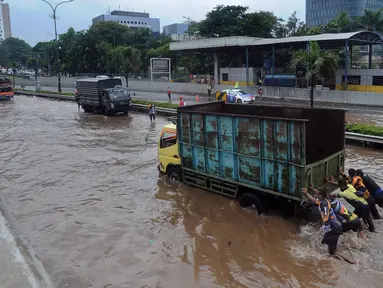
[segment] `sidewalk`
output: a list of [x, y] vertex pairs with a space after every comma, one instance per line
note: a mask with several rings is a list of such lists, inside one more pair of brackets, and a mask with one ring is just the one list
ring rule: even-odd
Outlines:
[[27, 247], [23, 246], [18, 236], [13, 234], [8, 224], [1, 211], [0, 212], [0, 288], [54, 288], [53, 284], [47, 275], [41, 263], [32, 255], [28, 251]]

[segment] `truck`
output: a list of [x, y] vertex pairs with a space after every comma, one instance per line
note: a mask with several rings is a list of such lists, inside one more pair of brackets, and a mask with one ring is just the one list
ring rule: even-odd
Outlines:
[[[254, 206], [260, 215], [277, 202], [283, 214], [289, 216], [303, 209], [301, 188], [309, 188], [311, 184], [316, 188], [322, 188], [326, 186], [325, 176], [330, 175], [339, 175], [340, 167], [344, 165], [345, 153], [345, 109], [331, 109], [234, 104], [217, 101], [208, 103], [186, 106], [177, 108], [177, 115], [170, 124], [163, 127], [158, 140], [158, 169], [160, 173], [167, 174], [170, 179], [178, 181], [232, 198], [237, 198], [242, 207]], [[319, 211], [316, 207], [306, 206], [312, 210]]]
[[110, 115], [118, 113], [128, 114], [131, 106], [131, 97], [129, 89], [121, 85], [122, 83], [121, 79], [111, 78], [88, 78], [76, 80], [76, 101], [86, 113], [101, 113], [105, 115]]

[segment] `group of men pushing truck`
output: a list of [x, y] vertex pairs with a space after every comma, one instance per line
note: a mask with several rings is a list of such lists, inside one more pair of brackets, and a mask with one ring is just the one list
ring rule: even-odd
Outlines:
[[[308, 189], [303, 188], [302, 193], [312, 202], [316, 203], [320, 209], [323, 223], [321, 229], [324, 234], [322, 244], [328, 245], [328, 250], [330, 255], [335, 255], [337, 249], [338, 239], [341, 234], [351, 230], [359, 233], [360, 237], [364, 238], [362, 223], [361, 218], [367, 226], [370, 232], [375, 232], [375, 227], [372, 218], [377, 219], [381, 219], [376, 207], [376, 204], [383, 208], [383, 191], [372, 178], [364, 174], [362, 170], [349, 169], [349, 175], [347, 175], [340, 169], [341, 175], [336, 182], [332, 176], [330, 178], [326, 177], [326, 181], [331, 184], [338, 186], [341, 192], [334, 192], [330, 194], [324, 189], [318, 190], [310, 187], [316, 197], [310, 195]], [[349, 204], [355, 208], [354, 212], [350, 212], [337, 198], [344, 198]]]

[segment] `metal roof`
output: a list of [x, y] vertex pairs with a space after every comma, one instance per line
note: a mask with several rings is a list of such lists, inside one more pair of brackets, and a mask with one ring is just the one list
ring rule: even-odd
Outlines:
[[281, 38], [260, 38], [239, 36], [215, 38], [196, 40], [192, 41], [172, 42], [170, 44], [170, 51], [197, 50], [203, 50], [217, 48], [226, 48], [259, 46], [278, 45], [291, 45], [310, 41], [327, 42], [331, 41], [336, 42], [348, 40], [354, 45], [379, 44], [383, 44], [381, 36], [377, 33], [369, 31], [356, 31], [358, 32], [340, 33], [330, 33], [306, 36], [301, 36]]

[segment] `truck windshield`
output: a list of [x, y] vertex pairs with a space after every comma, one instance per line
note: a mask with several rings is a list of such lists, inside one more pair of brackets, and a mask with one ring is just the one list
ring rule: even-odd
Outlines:
[[113, 89], [109, 91], [109, 93], [111, 100], [119, 100], [126, 99], [130, 98], [130, 93], [128, 89]]

